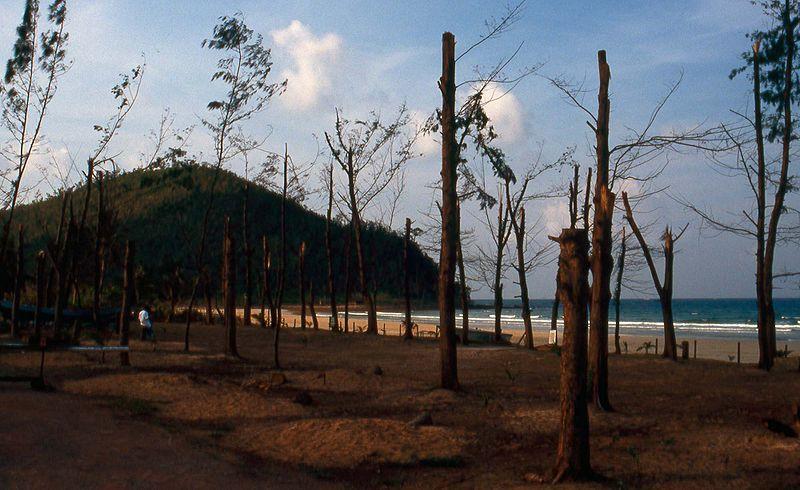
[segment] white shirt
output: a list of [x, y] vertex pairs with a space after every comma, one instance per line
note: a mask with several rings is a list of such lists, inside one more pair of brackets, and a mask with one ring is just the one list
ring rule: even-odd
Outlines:
[[149, 314], [147, 311], [143, 309], [139, 312], [138, 316], [139, 322], [142, 327], [148, 327], [148, 329], [151, 325]]

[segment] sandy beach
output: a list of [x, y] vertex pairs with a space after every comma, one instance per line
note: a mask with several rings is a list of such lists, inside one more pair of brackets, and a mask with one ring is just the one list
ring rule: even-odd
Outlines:
[[[459, 349], [459, 375], [462, 389], [456, 393], [437, 389], [438, 350], [433, 340], [404, 341], [389, 335], [344, 334], [288, 328], [281, 333], [282, 372], [272, 368], [272, 331], [259, 326], [238, 328], [239, 360], [223, 356], [224, 329], [220, 326], [193, 325], [191, 353], [182, 352], [183, 325], [156, 324], [157, 343], [133, 341], [132, 368], [119, 367], [117, 354], [54, 352], [47, 356], [45, 377], [56, 387], [54, 393], [33, 393], [23, 384], [0, 384], [0, 399], [5, 411], [0, 426], [0, 485], [4, 488], [45, 488], [64, 478], [85, 488], [115, 486], [203, 488], [298, 487], [512, 488], [525, 486], [548, 472], [554, 462], [558, 429], [559, 356], [555, 353], [496, 346], [472, 346]], [[610, 355], [610, 392], [615, 413], [591, 413], [592, 462], [612, 486], [673, 488], [702, 487], [786, 488], [800, 485], [797, 461], [800, 441], [768, 431], [763, 422], [766, 417], [791, 422], [791, 407], [800, 392], [797, 358], [781, 359], [771, 374], [749, 366], [703, 359], [673, 362], [649, 354]], [[32, 373], [38, 366], [38, 352], [17, 352], [0, 355], [0, 370], [13, 374]], [[419, 426], [411, 422], [429, 415]]]

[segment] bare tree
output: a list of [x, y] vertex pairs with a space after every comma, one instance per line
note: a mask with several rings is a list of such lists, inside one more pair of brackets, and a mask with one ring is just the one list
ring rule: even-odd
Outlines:
[[395, 117], [386, 125], [377, 113], [371, 113], [369, 119], [352, 121], [342, 118], [337, 109], [334, 134], [325, 133], [325, 139], [333, 157], [346, 176], [347, 195], [340, 195], [340, 199], [346, 204], [351, 220], [359, 280], [368, 315], [367, 333], [377, 334], [378, 328], [375, 292], [370, 290], [370, 282], [371, 276], [366, 259], [365, 245], [362, 234], [362, 223], [365, 209], [389, 186], [407, 161], [415, 156], [412, 150], [416, 135], [409, 131], [410, 118], [406, 108], [402, 106]]
[[336, 294], [336, 278], [334, 272], [334, 257], [332, 235], [332, 214], [333, 210], [335, 189], [334, 185], [334, 166], [332, 161], [327, 167], [328, 176], [327, 181], [328, 198], [327, 205], [325, 229], [325, 242], [328, 270], [328, 288], [331, 324], [330, 322], [330, 329], [335, 332], [340, 330], [337, 307]]
[[672, 310], [674, 245], [685, 231], [688, 225], [683, 228], [677, 235], [673, 234], [670, 227], [666, 227], [664, 234], [662, 235], [663, 243], [664, 268], [663, 283], [660, 279], [653, 260], [652, 255], [643, 235], [634, 218], [633, 213], [628, 197], [627, 192], [622, 192], [623, 202], [625, 207], [627, 220], [640, 246], [648, 267], [660, 301], [664, 326], [664, 335], [665, 343], [663, 356], [677, 361], [677, 350]]

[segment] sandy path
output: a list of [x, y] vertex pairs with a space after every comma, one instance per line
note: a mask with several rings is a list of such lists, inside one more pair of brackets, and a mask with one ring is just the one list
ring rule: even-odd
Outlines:
[[33, 392], [25, 385], [13, 386], [6, 384], [0, 387], [0, 404], [3, 408], [3, 415], [0, 419], [0, 488], [223, 488], [235, 481], [236, 488], [262, 488], [267, 477], [271, 488], [305, 486], [311, 483], [301, 475], [283, 472], [279, 476], [265, 467], [259, 473], [250, 472], [240, 463], [226, 460], [232, 458], [193, 445], [184, 437], [149, 423], [113, 414], [111, 410], [66, 394]]

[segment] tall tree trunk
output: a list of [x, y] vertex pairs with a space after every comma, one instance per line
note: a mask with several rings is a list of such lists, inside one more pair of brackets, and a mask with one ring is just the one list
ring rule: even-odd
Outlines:
[[[131, 240], [126, 243], [123, 282], [123, 291], [122, 306], [120, 314], [119, 337], [119, 342], [120, 346], [129, 346], [130, 317], [131, 309], [135, 301], [135, 279], [134, 275], [135, 245]], [[127, 351], [120, 352], [120, 362], [122, 366], [130, 366], [130, 357]]]
[[456, 93], [455, 74], [455, 39], [452, 33], [444, 32], [442, 39], [442, 73], [439, 84], [442, 95], [441, 125], [442, 131], [442, 168], [441, 172], [442, 190], [441, 220], [442, 224], [438, 287], [439, 322], [440, 328], [439, 344], [440, 360], [440, 378], [441, 387], [447, 389], [458, 389], [458, 384], [455, 327], [455, 294], [454, 287], [456, 256], [459, 232], [459, 219], [457, 211], [457, 177], [458, 151], [455, 135], [455, 97]]
[[505, 230], [503, 224], [505, 220], [503, 203], [501, 199], [498, 204], [498, 212], [497, 247], [494, 268], [494, 279], [493, 283], [494, 301], [494, 310], [495, 314], [494, 323], [494, 341], [499, 343], [502, 339], [502, 328], [501, 321], [503, 305], [503, 294], [502, 273], [504, 246], [504, 240]]
[[525, 262], [524, 246], [525, 242], [525, 211], [524, 207], [520, 207], [519, 212], [518, 222], [512, 219], [512, 225], [514, 226], [517, 255], [519, 281], [521, 305], [521, 312], [524, 323], [526, 342], [527, 349], [534, 349], [534, 343], [530, 308], [526, 273], [527, 269]]
[[609, 189], [609, 147], [608, 143], [610, 103], [608, 97], [610, 70], [606, 60], [606, 52], [601, 50], [598, 55], [600, 86], [598, 96], [598, 109], [596, 135], [597, 171], [594, 199], [594, 215], [592, 235], [592, 252], [591, 265], [592, 277], [590, 315], [590, 367], [592, 383], [592, 399], [597, 409], [604, 411], [612, 411], [608, 393], [608, 319], [610, 296], [610, 281], [613, 267], [611, 231], [615, 196]]
[[226, 336], [225, 353], [230, 356], [239, 357], [237, 345], [236, 304], [236, 275], [235, 242], [231, 228], [230, 219], [226, 216], [224, 228], [223, 257], [224, 257], [223, 274], [223, 308]]
[[249, 231], [249, 181], [246, 181], [244, 191], [243, 216], [243, 248], [245, 259], [245, 281], [243, 326], [247, 327], [251, 325], [253, 285], [252, 276], [252, 263], [253, 249], [250, 244]]
[[301, 329], [306, 329], [306, 291], [305, 268], [305, 250], [306, 246], [305, 242], [302, 242], [299, 251], [299, 259], [298, 263], [299, 267], [298, 271], [299, 273], [298, 281], [299, 281], [300, 303], [301, 309], [300, 320]]
[[784, 76], [784, 88], [782, 100], [783, 116], [783, 125], [781, 167], [775, 197], [768, 224], [764, 254], [763, 296], [766, 309], [765, 327], [764, 362], [759, 362], [759, 367], [768, 371], [773, 365], [777, 349], [776, 345], [775, 316], [773, 297], [773, 273], [775, 249], [778, 239], [778, 229], [779, 221], [784, 209], [785, 196], [789, 187], [789, 166], [791, 157], [790, 147], [793, 136], [793, 126], [791, 109], [792, 105], [793, 75], [793, 60], [795, 48], [794, 33], [794, 27], [791, 16], [792, 10], [790, 2], [786, 0], [783, 13], [784, 33], [786, 52], [786, 58]]
[[[365, 306], [367, 310], [367, 328], [366, 332], [370, 334], [378, 334], [377, 314], [376, 310], [375, 299], [370, 291], [366, 268], [366, 263], [364, 255], [364, 248], [361, 225], [361, 219], [358, 207], [358, 202], [355, 193], [355, 183], [353, 180], [353, 173], [350, 171], [350, 183], [349, 187], [350, 197], [350, 204], [352, 215], [353, 238], [355, 243], [356, 255], [360, 285]], [[352, 169], [352, 155], [349, 155], [350, 163], [348, 163]]]
[[404, 326], [405, 326], [404, 337], [406, 339], [413, 339], [413, 334], [412, 328], [413, 326], [411, 308], [410, 268], [409, 263], [409, 249], [411, 237], [411, 219], [406, 217], [405, 225], [405, 229], [403, 253], [404, 283], [405, 313]]
[[621, 355], [619, 327], [620, 329], [620, 310], [621, 290], [624, 272], [624, 268], [627, 243], [626, 229], [623, 226], [621, 241], [621, 247], [617, 262], [617, 271], [616, 284], [614, 294], [615, 318], [615, 329], [614, 336], [615, 354]]
[[53, 263], [49, 269], [47, 279], [45, 299], [45, 306], [55, 305], [55, 297], [53, 290], [57, 285], [57, 263], [59, 259], [56, 256], [60, 254], [63, 247], [64, 236], [66, 229], [66, 214], [67, 204], [70, 199], [70, 194], [65, 192], [62, 200], [61, 207], [59, 224], [55, 243], [52, 250]]
[[[461, 298], [462, 324], [462, 332], [461, 339], [462, 345], [469, 345], [469, 321], [470, 301], [469, 288], [466, 282], [466, 276], [464, 264], [461, 235], [459, 231], [459, 235], [457, 245], [457, 258]], [[460, 221], [460, 211], [459, 213], [459, 223]]]
[[561, 417], [559, 440], [553, 483], [557, 483], [566, 480], [582, 480], [591, 478], [593, 474], [590, 463], [590, 454], [587, 379], [587, 313], [588, 291], [588, 239], [586, 229], [564, 229], [557, 240], [560, 244], [559, 271], [560, 294], [564, 309], [564, 325], [563, 346], [561, 350], [561, 370], [560, 393]]
[[21, 296], [24, 290], [25, 274], [24, 263], [25, 259], [24, 250], [24, 227], [20, 223], [18, 233], [16, 268], [14, 280], [14, 284], [11, 317], [11, 337], [18, 335], [19, 323], [19, 311], [21, 300]]
[[56, 293], [54, 309], [54, 334], [57, 339], [62, 339], [64, 334], [63, 315], [63, 311], [66, 306], [69, 287], [67, 283], [68, 275], [68, 270], [71, 259], [73, 248], [73, 242], [76, 230], [76, 224], [72, 215], [70, 217], [64, 237], [63, 245], [58, 258], [58, 262], [55, 267], [56, 271]]
[[326, 215], [325, 232], [325, 243], [328, 266], [328, 286], [330, 313], [331, 317], [330, 329], [335, 332], [340, 330], [338, 315], [336, 296], [336, 278], [334, 272], [334, 259], [332, 237], [332, 217], [334, 193], [333, 164], [331, 164], [329, 178], [329, 188], [328, 203]]
[[203, 272], [204, 278], [204, 290], [206, 305], [206, 325], [214, 325], [215, 322], [213, 312], [211, 279], [207, 271]]

